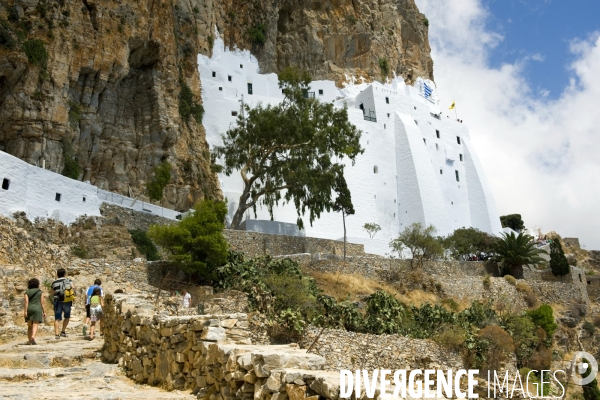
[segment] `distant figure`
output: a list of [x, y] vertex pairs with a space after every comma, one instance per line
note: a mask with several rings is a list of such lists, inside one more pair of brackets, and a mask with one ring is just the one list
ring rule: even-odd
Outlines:
[[90, 299], [90, 312], [91, 316], [90, 318], [91, 322], [90, 331], [90, 340], [94, 340], [94, 334], [96, 323], [97, 322], [101, 321], [103, 312], [103, 303], [102, 290], [99, 286], [93, 289], [92, 295]]
[[183, 296], [183, 300], [182, 304], [183, 308], [190, 308], [191, 300], [191, 295], [186, 291], [188, 290], [184, 289], [182, 290]]
[[28, 326], [28, 345], [37, 345], [35, 339], [38, 329], [38, 325], [44, 321], [46, 315], [44, 305], [44, 294], [39, 288], [40, 283], [38, 279], [34, 278], [28, 281], [28, 288], [24, 296], [25, 300], [24, 305], [24, 316]]
[[[86, 294], [86, 318], [85, 323], [83, 327], [83, 336], [86, 336], [87, 330], [89, 326], [91, 314], [90, 311], [90, 300], [93, 294], [94, 288], [100, 288], [101, 292], [101, 297], [104, 298], [104, 293], [102, 288], [100, 287], [101, 283], [101, 279], [95, 279], [94, 284], [87, 289]], [[103, 326], [100, 326], [101, 331]]]
[[[66, 271], [63, 267], [57, 270], [57, 279], [51, 283], [51, 287], [54, 292], [54, 299], [53, 303], [54, 307], [55, 319], [54, 326], [56, 339], [60, 339], [62, 337], [67, 337], [66, 330], [69, 322], [72, 305], [75, 299], [75, 286], [70, 279], [66, 277]], [[64, 313], [64, 320], [62, 326], [62, 330], [59, 335], [59, 324], [62, 319]]]

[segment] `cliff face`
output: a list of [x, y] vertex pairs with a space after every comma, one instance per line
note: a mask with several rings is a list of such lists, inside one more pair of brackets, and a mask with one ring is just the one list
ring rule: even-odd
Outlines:
[[382, 72], [395, 73], [410, 81], [419, 76], [432, 77], [432, 62], [429, 55], [426, 20], [418, 11], [413, 0], [275, 0], [268, 2], [257, 0], [142, 0], [134, 1], [96, 0], [0, 0], [0, 149], [31, 163], [61, 173], [67, 165], [79, 164], [77, 179], [86, 180], [102, 188], [145, 199], [146, 182], [152, 179], [154, 167], [165, 160], [172, 166], [172, 178], [161, 201], [162, 205], [184, 210], [203, 197], [218, 197], [220, 192], [216, 175], [210, 170], [210, 156], [202, 125], [191, 115], [200, 101], [200, 82], [196, 66], [196, 53], [210, 54], [216, 26], [228, 46], [251, 49], [260, 61], [262, 72], [275, 72], [288, 65], [297, 65], [312, 72], [315, 79], [333, 79], [341, 83], [347, 75], [381, 80]]

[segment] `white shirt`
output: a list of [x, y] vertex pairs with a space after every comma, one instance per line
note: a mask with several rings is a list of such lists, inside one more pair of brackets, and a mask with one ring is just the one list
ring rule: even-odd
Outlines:
[[191, 295], [188, 293], [186, 293], [183, 298], [183, 308], [189, 308], [190, 306], [191, 299]]

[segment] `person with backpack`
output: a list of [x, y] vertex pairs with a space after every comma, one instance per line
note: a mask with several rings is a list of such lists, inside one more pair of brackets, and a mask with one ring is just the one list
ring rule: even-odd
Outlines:
[[94, 333], [95, 327], [97, 322], [101, 321], [102, 317], [103, 309], [103, 298], [101, 295], [102, 291], [100, 287], [96, 287], [93, 291], [92, 295], [90, 299], [90, 315], [91, 315], [90, 319], [91, 323], [90, 330], [90, 340], [94, 340]]
[[43, 300], [44, 296], [43, 292], [39, 289], [40, 284], [39, 279], [33, 278], [28, 281], [28, 288], [25, 293], [24, 310], [24, 316], [28, 326], [28, 345], [37, 345], [35, 339], [38, 329], [38, 325], [44, 321], [46, 314]]
[[[54, 326], [56, 339], [60, 339], [62, 337], [67, 337], [66, 330], [69, 322], [72, 305], [75, 299], [75, 286], [70, 279], [66, 277], [66, 270], [60, 267], [57, 271], [57, 279], [51, 283], [51, 287], [54, 292], [54, 309], [55, 317]], [[64, 320], [62, 326], [62, 330], [59, 335], [59, 324], [62, 319], [64, 314]]]
[[[104, 294], [103, 290], [100, 285], [101, 285], [101, 280], [97, 278], [94, 282], [94, 284], [87, 289], [86, 294], [86, 316], [85, 323], [83, 327], [83, 336], [86, 336], [87, 330], [90, 325], [91, 314], [90, 305], [90, 300], [93, 294], [95, 288], [100, 288], [101, 292], [100, 296], [103, 298]], [[102, 330], [102, 321], [100, 324], [100, 330]]]

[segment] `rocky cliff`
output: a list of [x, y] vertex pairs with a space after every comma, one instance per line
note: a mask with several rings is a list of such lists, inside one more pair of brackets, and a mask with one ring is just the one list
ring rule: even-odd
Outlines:
[[395, 73], [410, 81], [419, 76], [432, 77], [432, 67], [427, 36], [427, 20], [417, 9], [413, 0], [275, 0], [268, 2], [257, 0], [141, 0], [128, 2], [116, 0], [0, 0], [0, 149], [36, 165], [86, 181], [105, 189], [145, 199], [146, 183], [153, 178], [155, 166], [166, 161], [171, 165], [171, 181], [165, 190], [161, 205], [184, 210], [203, 197], [218, 197], [220, 193], [216, 175], [211, 170], [210, 155], [201, 121], [200, 81], [196, 66], [196, 53], [210, 54], [216, 28], [228, 46], [251, 49], [260, 61], [263, 72], [276, 72], [290, 63], [308, 69], [316, 79], [335, 79], [340, 85], [349, 77], [363, 76], [368, 79], [382, 79]]

